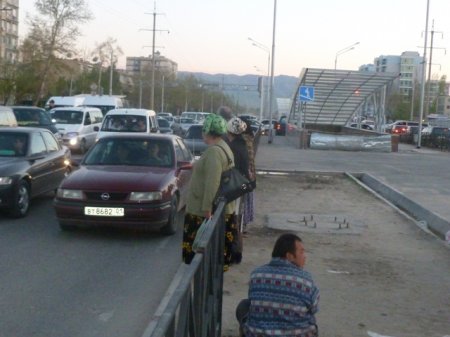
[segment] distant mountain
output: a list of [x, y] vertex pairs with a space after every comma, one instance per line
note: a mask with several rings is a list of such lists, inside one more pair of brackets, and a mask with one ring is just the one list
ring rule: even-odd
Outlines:
[[[257, 109], [260, 105], [260, 98], [257, 89], [259, 75], [245, 75], [223, 74], [211, 74], [195, 72], [187, 72], [179, 71], [177, 76], [181, 78], [193, 76], [205, 84], [224, 88], [224, 92], [228, 95], [234, 97], [235, 101], [240, 105], [248, 108], [249, 109]], [[281, 75], [274, 78], [274, 92], [275, 98], [291, 98], [296, 88], [298, 78], [291, 76]], [[268, 85], [266, 76], [264, 86]]]

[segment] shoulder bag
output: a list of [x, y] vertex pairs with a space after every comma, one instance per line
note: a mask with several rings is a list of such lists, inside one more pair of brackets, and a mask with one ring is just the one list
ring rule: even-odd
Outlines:
[[[222, 172], [220, 185], [216, 197], [216, 204], [220, 199], [224, 199], [227, 203], [237, 199], [247, 193], [253, 190], [251, 182], [244, 176], [234, 166]], [[233, 163], [224, 148], [218, 145], [216, 145], [223, 150], [227, 158], [229, 166]]]

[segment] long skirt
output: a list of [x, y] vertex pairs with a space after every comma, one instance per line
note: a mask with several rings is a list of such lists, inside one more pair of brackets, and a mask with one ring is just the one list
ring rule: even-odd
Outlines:
[[254, 221], [254, 192], [249, 192], [243, 196], [243, 219], [242, 224], [245, 229], [246, 225]]
[[[240, 263], [242, 258], [242, 250], [239, 251], [238, 242], [239, 237], [238, 228], [236, 222], [236, 217], [234, 214], [225, 215], [225, 230], [224, 237], [225, 235], [224, 258], [224, 271], [228, 270], [229, 266], [232, 264]], [[190, 264], [196, 253], [192, 250], [192, 245], [195, 239], [196, 234], [205, 217], [195, 215], [187, 213], [184, 220], [183, 242], [182, 249], [182, 258], [185, 264]]]

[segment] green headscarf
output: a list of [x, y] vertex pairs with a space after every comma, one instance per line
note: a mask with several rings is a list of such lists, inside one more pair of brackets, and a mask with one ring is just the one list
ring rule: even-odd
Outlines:
[[226, 133], [227, 131], [227, 123], [224, 118], [216, 114], [211, 113], [207, 116], [203, 124], [203, 128], [202, 129], [203, 133], [207, 134], [220, 136], [221, 135]]

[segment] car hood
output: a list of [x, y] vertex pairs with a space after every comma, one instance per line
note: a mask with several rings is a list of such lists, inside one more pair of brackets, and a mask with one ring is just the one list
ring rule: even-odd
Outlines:
[[0, 176], [11, 176], [15, 174], [19, 173], [25, 170], [29, 165], [27, 160], [26, 160], [22, 157], [19, 158], [15, 157], [11, 158], [12, 157], [0, 157]]
[[169, 183], [173, 168], [155, 168], [131, 166], [81, 166], [80, 168], [69, 175], [65, 179], [61, 185], [62, 188], [86, 190], [133, 191], [151, 191], [163, 189]]
[[55, 125], [59, 132], [63, 133], [61, 134], [66, 134], [70, 132], [79, 132], [80, 126], [80, 124], [61, 124], [57, 123]]

